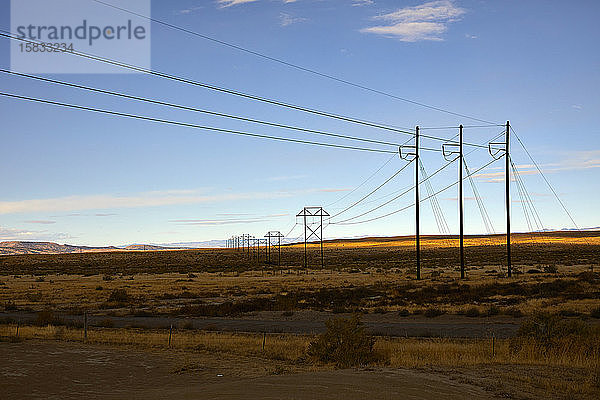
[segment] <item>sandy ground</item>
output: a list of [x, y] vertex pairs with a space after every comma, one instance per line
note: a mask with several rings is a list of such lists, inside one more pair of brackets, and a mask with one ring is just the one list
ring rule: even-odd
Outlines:
[[371, 398], [376, 399], [494, 399], [494, 394], [474, 384], [450, 378], [445, 375], [425, 371], [380, 369], [368, 370], [306, 371], [287, 371], [276, 363], [244, 358], [225, 357], [214, 354], [190, 354], [159, 351], [152, 353], [132, 349], [59, 342], [28, 341], [21, 343], [0, 343], [0, 391], [2, 399], [220, 399], [343, 399], [347, 400]]

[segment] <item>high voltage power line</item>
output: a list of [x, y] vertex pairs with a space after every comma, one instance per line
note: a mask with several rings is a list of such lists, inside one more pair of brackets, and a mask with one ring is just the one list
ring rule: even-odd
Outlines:
[[[365, 223], [388, 217], [408, 209], [415, 206], [415, 204], [412, 204], [405, 207], [396, 210], [389, 213], [365, 220], [352, 222], [347, 222], [343, 221], [335, 223], [333, 222], [330, 224], [341, 225], [352, 225]], [[456, 181], [440, 190], [427, 197], [420, 199], [419, 203], [421, 203], [449, 189], [459, 183], [459, 181]], [[483, 166], [472, 172], [470, 175], [471, 176], [486, 168], [494, 162], [498, 160], [494, 159], [489, 162]], [[446, 164], [446, 166], [451, 164], [453, 162]], [[464, 181], [468, 176], [463, 178]], [[414, 185], [410, 190], [414, 189]]]
[[[393, 215], [431, 199], [438, 226], [438, 213], [443, 219], [443, 213], [434, 197], [468, 178], [476, 192], [471, 177], [501, 158], [506, 157], [507, 242], [508, 246], [508, 277], [511, 273], [510, 239], [509, 166], [512, 166], [528, 226], [532, 230], [532, 222], [543, 227], [534, 205], [514, 164], [510, 158], [509, 147], [509, 127], [562, 207], [578, 230], [579, 229], [572, 216], [542, 171], [512, 127], [507, 122], [504, 155], [495, 157], [498, 152], [491, 155], [495, 158], [475, 171], [469, 172], [465, 162], [466, 176], [434, 193], [429, 179], [450, 165], [454, 160], [441, 167], [431, 175], [427, 176], [418, 156], [418, 144], [414, 145], [418, 164], [416, 168], [417, 178], [413, 186], [392, 199], [360, 215], [330, 224], [347, 225], [366, 223]], [[158, 77], [268, 104], [370, 127], [408, 135], [419, 138], [418, 127], [416, 132], [386, 124], [379, 123], [305, 107], [213, 85], [85, 53], [72, 51], [73, 55]], [[116, 116], [217, 132], [311, 145], [392, 154], [397, 155], [396, 151], [312, 141], [219, 128], [78, 105], [8, 93], [0, 93], [0, 96]], [[184, 110], [197, 112], [285, 129], [296, 130], [301, 132], [396, 147], [396, 143], [357, 137], [234, 115], [192, 107], [101, 89], [20, 73], [14, 73], [16, 75], [65, 86]], [[294, 64], [203, 35], [153, 18], [132, 12], [98, 0], [92, 1], [125, 11], [164, 25], [301, 70], [368, 91], [437, 111], [481, 122], [489, 125], [471, 125], [472, 128], [499, 126], [491, 122], [454, 112], [401, 97]], [[375, 211], [413, 190], [417, 189], [421, 183], [426, 183], [429, 196], [421, 199], [418, 195], [415, 203], [383, 215], [361, 221], [349, 222]], [[335, 217], [351, 209], [362, 202], [389, 182], [411, 163], [408, 163], [375, 189], [334, 216]], [[455, 137], [448, 139], [437, 136], [420, 134], [422, 138], [441, 141], [445, 143], [456, 143]], [[17, 37], [9, 32], [0, 30], [0, 37], [32, 43], [40, 43]], [[360, 188], [390, 162], [391, 158], [363, 183], [338, 201], [342, 200]], [[463, 142], [461, 124], [461, 158], [463, 162], [462, 145], [478, 148], [488, 148], [489, 146]], [[421, 129], [430, 130], [452, 129], [456, 127], [427, 127]], [[424, 179], [418, 180], [418, 168], [422, 169]], [[440, 151], [441, 150], [421, 147], [420, 150]], [[485, 209], [480, 209], [485, 224]], [[250, 235], [246, 235], [248, 239], [248, 251], [250, 248]], [[530, 206], [531, 220], [526, 208]], [[419, 265], [419, 251], [417, 251], [417, 265]], [[419, 232], [417, 227], [417, 250]], [[477, 205], [483, 205], [480, 198]], [[292, 227], [291, 233], [298, 224]], [[12, 73], [6, 70], [0, 72]], [[476, 193], [476, 198], [481, 197]]]
[[[376, 144], [391, 146], [398, 146], [398, 144], [390, 142], [352, 136], [305, 128], [244, 117], [186, 106], [154, 99], [117, 92], [53, 79], [41, 77], [30, 74], [15, 72], [0, 68], [0, 72], [50, 83], [84, 90], [138, 101], [189, 111], [223, 117], [280, 128], [292, 130], [313, 134], [340, 138]], [[423, 149], [431, 151], [440, 151], [437, 149]]]
[[498, 125], [491, 122], [478, 118], [416, 101], [358, 83], [345, 79], [296, 64], [253, 50], [200, 33], [162, 20], [145, 15], [99, 0], [91, 0], [95, 2], [127, 13], [188, 34], [237, 50], [283, 65], [346, 85], [401, 101], [421, 107], [447, 114], [493, 125]]
[[335, 201], [327, 205], [326, 207], [329, 207], [341, 201], [349, 196], [359, 189], [363, 186], [375, 176], [386, 166], [394, 159], [396, 158], [396, 155], [394, 154], [382, 165], [359, 185], [349, 192]]
[[[256, 95], [246, 93], [231, 89], [220, 87], [206, 83], [170, 74], [125, 63], [115, 60], [73, 50], [63, 53], [73, 55], [142, 73], [178, 82], [208, 89], [248, 99], [312, 114], [356, 124], [389, 131], [413, 136], [416, 134], [408, 130], [395, 128], [389, 125], [364, 120], [356, 118], [310, 108], [293, 104]], [[37, 41], [23, 38], [17, 36], [8, 31], [0, 30], [0, 36], [8, 39], [13, 40], [40, 45], [41, 43]], [[446, 142], [449, 140], [444, 138], [430, 135], [421, 135], [421, 137], [433, 140]], [[479, 145], [465, 142], [464, 145], [476, 147], [482, 147]]]
[[100, 0], [91, 0], [97, 3], [122, 11], [173, 29], [243, 52], [274, 62], [305, 72], [370, 92], [436, 111], [492, 125], [497, 125], [492, 122], [452, 111], [413, 100], [395, 95], [394, 94], [373, 88], [325, 73], [280, 59], [272, 56], [221, 40], [161, 20], [153, 17], [134, 12]]
[[556, 191], [543, 172], [538, 163], [534, 160], [532, 156], [516, 132], [511, 126], [511, 130], [523, 149], [547, 185], [550, 189], [552, 193], [559, 203], [575, 227], [578, 231], [582, 231], [577, 224], [569, 211], [564, 203], [558, 195]]
[[347, 211], [351, 209], [359, 204], [384, 186], [403, 171], [410, 165], [412, 161], [407, 163], [387, 179], [381, 184], [366, 195], [360, 199], [344, 209], [331, 216], [332, 219]]
[[[409, 193], [415, 187], [408, 187], [408, 188], [397, 190], [380, 197], [380, 198], [367, 202], [363, 202], [363, 204], [375, 202], [391, 196], [397, 193], [402, 192], [401, 194], [395, 197], [389, 201], [371, 210], [370, 212], [374, 211], [380, 208]], [[360, 188], [368, 181], [373, 177], [386, 165], [392, 160], [390, 159], [376, 171], [351, 192], [341, 198], [330, 204], [331, 205], [336, 203], [349, 196], [353, 192]], [[488, 142], [492, 142], [501, 136], [506, 132], [502, 131], [500, 133], [488, 140]], [[471, 154], [478, 149], [476, 148], [466, 153], [467, 156]], [[459, 136], [457, 135], [451, 139], [451, 140]], [[435, 171], [434, 175], [438, 173], [439, 171]], [[428, 178], [422, 182], [426, 182], [429, 178]], [[403, 145], [409, 142], [407, 140]], [[380, 187], [375, 190], [376, 192]], [[359, 216], [365, 215], [364, 213]], [[486, 147], [482, 145], [478, 146]], [[444, 165], [442, 169], [446, 167]], [[369, 196], [374, 193], [370, 193]]]
[[104, 114], [141, 120], [203, 130], [245, 136], [304, 144], [337, 148], [389, 154], [395, 154], [395, 151], [343, 145], [330, 143], [318, 142], [254, 133], [207, 126], [158, 118], [120, 112], [66, 103], [31, 97], [8, 93], [0, 92], [0, 96], [59, 106], [73, 109], [82, 110]]
[[[336, 224], [344, 224], [348, 221], [351, 221], [358, 218], [371, 213], [391, 203], [401, 197], [407, 194], [411, 191], [415, 189], [415, 184], [408, 189], [402, 192], [398, 195], [382, 204], [371, 209], [356, 216], [348, 218], [344, 220], [333, 223]], [[440, 168], [426, 178], [419, 181], [419, 185], [430, 179], [437, 174], [453, 163], [454, 162], [448, 162]]]

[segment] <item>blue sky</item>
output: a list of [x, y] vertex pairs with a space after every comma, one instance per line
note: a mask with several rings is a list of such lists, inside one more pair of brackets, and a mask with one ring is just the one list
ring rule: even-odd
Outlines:
[[[406, 1], [264, 0], [190, 1], [152, 2], [152, 17], [285, 60], [420, 102], [499, 123], [509, 121], [543, 169], [581, 227], [600, 226], [600, 213], [592, 200], [599, 193], [600, 139], [600, 55], [598, 51], [600, 3], [593, 1]], [[3, 182], [0, 194], [0, 240], [44, 240], [87, 245], [119, 245], [137, 242], [162, 243], [222, 239], [246, 232], [260, 237], [269, 230], [289, 231], [303, 205], [329, 205], [356, 187], [391, 157], [387, 155], [268, 141], [110, 117], [0, 97], [1, 135], [0, 160]], [[403, 127], [472, 125], [476, 122], [356, 89], [154, 24], [152, 28], [152, 69], [296, 104]], [[48, 77], [234, 114], [380, 140], [403, 143], [408, 137], [249, 101], [140, 74], [55, 74]], [[214, 117], [127, 101], [0, 74], [1, 91], [225, 128], [302, 138], [311, 136]], [[515, 140], [512, 156], [547, 228], [564, 228], [572, 225]], [[414, 232], [413, 209], [369, 223], [345, 226], [330, 224], [324, 233], [327, 237], [410, 234]], [[497, 233], [504, 230], [502, 163], [496, 163], [475, 178]], [[353, 217], [387, 200], [385, 195], [413, 184], [413, 168], [408, 168], [374, 195], [342, 216]], [[332, 214], [348, 206], [392, 175], [405, 163], [396, 157], [363, 187], [327, 209]], [[465, 184], [466, 231], [473, 234], [485, 231], [469, 186]], [[437, 196], [453, 233], [457, 231], [456, 187]], [[480, 144], [501, 132], [501, 127], [465, 129], [465, 140]], [[456, 180], [457, 166], [451, 166], [430, 180], [435, 191]], [[514, 184], [513, 223], [516, 232], [528, 229]], [[429, 202], [423, 203], [423, 233], [438, 233]], [[376, 216], [407, 206], [414, 200], [411, 193], [368, 216]], [[423, 153], [424, 166], [430, 174], [445, 163], [438, 153]], [[483, 165], [491, 159], [484, 149], [466, 157], [471, 170]], [[9, 1], [2, 0], [0, 24], [3, 30], [10, 30]], [[1, 68], [10, 67], [8, 41], [0, 38]], [[457, 130], [435, 130], [428, 133], [451, 138]], [[424, 141], [423, 146], [439, 146], [438, 142]], [[291, 236], [302, 233], [298, 226]]]

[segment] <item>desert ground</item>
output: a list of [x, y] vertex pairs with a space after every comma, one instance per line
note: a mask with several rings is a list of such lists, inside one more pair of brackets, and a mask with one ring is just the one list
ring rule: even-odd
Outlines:
[[[456, 237], [427, 236], [423, 240], [422, 280], [415, 280], [414, 237], [374, 238], [325, 242], [324, 265], [321, 269], [318, 243], [308, 244], [308, 268], [303, 267], [304, 244], [288, 245], [272, 250], [269, 264], [263, 249], [208, 249], [160, 251], [124, 251], [0, 256], [0, 351], [3, 361], [0, 388], [4, 398], [285, 398], [404, 398], [426, 399], [449, 398], [597, 398], [600, 394], [600, 241], [600, 232], [548, 232], [513, 235], [513, 277], [506, 277], [504, 236], [478, 236], [466, 238], [466, 279], [461, 281]], [[353, 364], [319, 358], [308, 349], [329, 331], [327, 320], [360, 316], [360, 325], [373, 341], [368, 359]]]

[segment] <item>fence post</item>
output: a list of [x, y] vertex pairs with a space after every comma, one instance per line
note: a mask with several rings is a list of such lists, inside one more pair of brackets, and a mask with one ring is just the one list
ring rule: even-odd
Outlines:
[[88, 332], [88, 315], [86, 310], [84, 313], [84, 342], [87, 342]]
[[173, 326], [174, 325], [170, 324], [169, 335], [168, 343], [168, 347], [170, 348], [172, 343], [172, 334]]
[[263, 353], [265, 349], [266, 337], [266, 332], [263, 332], [263, 337], [262, 348]]
[[21, 318], [18, 318], [17, 323], [15, 337], [18, 338], [19, 336], [20, 319]]

